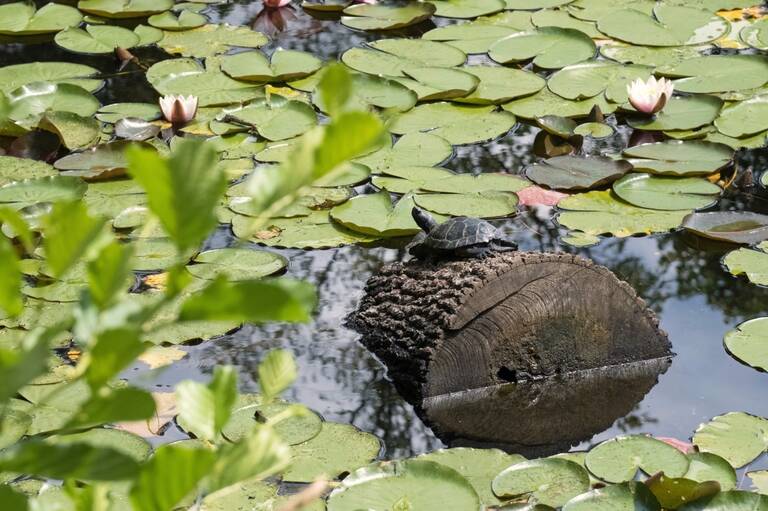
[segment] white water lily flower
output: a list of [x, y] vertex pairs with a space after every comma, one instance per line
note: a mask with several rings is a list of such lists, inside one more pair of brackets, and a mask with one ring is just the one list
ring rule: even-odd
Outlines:
[[169, 95], [160, 98], [159, 102], [163, 115], [167, 121], [173, 124], [184, 124], [190, 122], [196, 116], [198, 105], [198, 97], [191, 95], [186, 97], [181, 95]]
[[627, 86], [627, 90], [630, 102], [635, 109], [639, 112], [647, 114], [654, 114], [663, 109], [666, 104], [672, 97], [674, 86], [672, 82], [664, 78], [658, 80], [652, 75], [646, 82], [637, 79]]

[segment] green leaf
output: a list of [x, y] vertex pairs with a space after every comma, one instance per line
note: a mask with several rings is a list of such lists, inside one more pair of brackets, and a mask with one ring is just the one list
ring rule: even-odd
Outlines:
[[716, 454], [728, 461], [733, 467], [738, 468], [746, 465], [768, 449], [768, 419], [751, 415], [741, 412], [732, 412], [714, 418], [708, 423], [700, 425], [693, 437], [693, 443], [703, 452], [708, 452]]
[[614, 160], [610, 158], [599, 156], [593, 156], [589, 157], [564, 155], [547, 159], [526, 168], [526, 176], [535, 183], [559, 190], [581, 190], [599, 187], [610, 183], [623, 176], [633, 168], [626, 160]]
[[362, 233], [385, 237], [392, 237], [412, 235], [420, 231], [420, 229], [411, 216], [411, 211], [415, 205], [412, 197], [406, 196], [393, 205], [388, 193], [384, 192], [359, 196], [333, 208], [331, 212], [331, 218], [348, 228]]
[[764, 371], [768, 371], [768, 318], [760, 317], [745, 322], [740, 324], [733, 330], [726, 333], [724, 340], [724, 344], [728, 352], [738, 360], [756, 369]]
[[768, 508], [768, 497], [754, 493], [745, 491], [730, 491], [726, 492], [722, 492], [709, 499], [703, 499], [678, 508], [681, 511], [718, 511], [722, 510], [733, 511], [762, 511]]
[[708, 125], [716, 119], [723, 103], [719, 98], [702, 94], [685, 97], [674, 97], [668, 102], [663, 110], [651, 118], [647, 117], [630, 118], [627, 123], [633, 128], [652, 131], [685, 130], [693, 129]]
[[[712, 239], [734, 243], [750, 244], [759, 243], [768, 239], [768, 216], [747, 211], [718, 211], [705, 213], [693, 213], [687, 216], [682, 225], [685, 229], [698, 235]], [[750, 262], [757, 262], [763, 257], [759, 257], [759, 253], [751, 254], [744, 252], [736, 252], [741, 256], [746, 256]]]
[[230, 280], [249, 280], [264, 277], [279, 272], [287, 266], [288, 262], [283, 256], [270, 252], [245, 248], [223, 248], [202, 252], [193, 259], [194, 264], [185, 266], [188, 272], [198, 278], [211, 280], [220, 275], [224, 275]]
[[680, 477], [685, 474], [689, 466], [689, 462], [685, 455], [675, 448], [661, 441], [648, 436], [638, 435], [616, 437], [606, 441], [591, 450], [586, 456], [586, 465], [590, 472], [601, 479], [614, 483], [626, 482], [634, 479], [638, 468], [650, 475], [663, 471], [668, 477]]
[[353, 29], [364, 30], [390, 30], [402, 28], [416, 24], [428, 19], [436, 12], [435, 5], [431, 3], [410, 2], [404, 5], [354, 4], [344, 9], [344, 15], [341, 19], [342, 24]]
[[651, 76], [652, 68], [634, 65], [623, 65], [605, 61], [596, 61], [572, 65], [558, 71], [549, 78], [547, 85], [552, 92], [564, 98], [572, 100], [579, 100], [604, 95], [606, 100], [618, 103], [628, 102], [627, 87], [635, 78], [645, 80]]
[[14, 248], [10, 241], [4, 236], [0, 235], [0, 266], [3, 270], [0, 274], [0, 308], [8, 316], [14, 317], [19, 315], [23, 309], [23, 301], [21, 291], [21, 287], [23, 282], [23, 278], [18, 257]]
[[596, 47], [591, 38], [582, 32], [574, 29], [553, 27], [543, 27], [527, 32], [520, 32], [501, 39], [489, 47], [489, 56], [494, 60], [502, 64], [508, 64], [526, 61], [532, 59], [534, 65], [546, 69], [559, 69], [575, 63], [590, 59], [595, 55]]
[[93, 260], [89, 261], [87, 265], [88, 283], [90, 296], [101, 309], [105, 309], [119, 293], [128, 289], [133, 276], [130, 270], [131, 264], [132, 251], [131, 246], [113, 241], [103, 247]]
[[70, 202], [66, 203], [56, 203], [44, 222], [44, 242], [47, 264], [52, 276], [59, 278], [69, 269], [79, 261], [103, 232], [104, 223], [103, 219], [91, 217], [88, 213], [86, 205], [82, 202]]
[[80, 0], [78, 3], [78, 8], [83, 11], [98, 16], [102, 16], [108, 18], [126, 18], [143, 17], [169, 10], [173, 5], [173, 0]]
[[677, 78], [674, 82], [675, 90], [690, 93], [712, 93], [736, 91], [761, 87], [768, 81], [768, 58], [756, 55], [710, 55], [691, 58], [679, 63], [662, 67], [656, 70], [659, 74], [673, 78]]
[[258, 366], [259, 383], [265, 404], [270, 402], [293, 384], [297, 377], [297, 369], [294, 358], [290, 352], [286, 350], [271, 350], [264, 358]]
[[595, 489], [573, 498], [563, 506], [562, 511], [657, 511], [661, 509], [654, 495], [641, 483], [628, 483], [619, 485], [612, 485], [602, 488]]
[[726, 460], [717, 455], [710, 453], [695, 452], [688, 454], [689, 462], [689, 468], [685, 475], [685, 478], [700, 482], [709, 481], [718, 481], [723, 492], [737, 488], [737, 477], [734, 469]]
[[92, 395], [89, 400], [82, 404], [77, 412], [64, 427], [64, 429], [73, 429], [120, 422], [146, 420], [154, 416], [155, 412], [155, 402], [151, 394], [141, 389], [126, 387], [127, 388], [103, 389], [97, 393]]
[[728, 271], [734, 275], [741, 275], [745, 273], [750, 282], [759, 285], [768, 285], [768, 255], [765, 251], [768, 247], [765, 241], [756, 246], [757, 250], [743, 248], [729, 252], [723, 259], [723, 264]]
[[0, 402], [4, 402], [15, 394], [19, 389], [47, 371], [51, 342], [58, 330], [49, 331], [38, 329], [25, 336], [19, 348], [11, 349], [0, 348], [0, 372], [3, 376], [0, 380]]
[[341, 113], [347, 103], [350, 99], [352, 91], [352, 79], [347, 67], [340, 63], [335, 63], [325, 68], [317, 87], [317, 91], [321, 103], [329, 115], [333, 117]]
[[102, 54], [111, 53], [117, 48], [129, 49], [139, 44], [139, 37], [132, 31], [123, 27], [104, 25], [86, 25], [84, 29], [73, 27], [56, 34], [55, 41], [58, 46], [74, 52], [88, 54]]
[[217, 366], [214, 371], [213, 377], [207, 385], [192, 381], [184, 381], [177, 385], [176, 390], [179, 420], [189, 432], [193, 433], [198, 438], [211, 441], [220, 438], [221, 430], [229, 419], [237, 394], [237, 374], [231, 366]]
[[106, 329], [99, 333], [92, 347], [85, 355], [88, 362], [88, 368], [85, 374], [85, 378], [91, 388], [95, 391], [113, 379], [124, 369], [134, 362], [135, 358], [139, 356], [145, 349], [138, 332], [129, 324], [122, 328]]
[[0, 34], [15, 35], [31, 35], [57, 32], [69, 27], [78, 25], [82, 19], [80, 12], [73, 7], [55, 3], [46, 3], [38, 10], [33, 2], [14, 2], [0, 6]]
[[226, 180], [218, 164], [218, 156], [212, 147], [199, 141], [188, 140], [178, 145], [177, 149], [168, 159], [164, 159], [155, 152], [132, 147], [128, 150], [129, 172], [147, 192], [149, 207], [159, 219], [164, 228], [181, 252], [197, 246], [203, 241], [218, 223], [214, 212], [226, 188]]
[[165, 32], [164, 38], [157, 44], [169, 53], [178, 54], [187, 57], [210, 57], [228, 52], [232, 47], [258, 48], [268, 43], [268, 38], [263, 34], [242, 26], [232, 26], [225, 24], [209, 24], [201, 27], [183, 31], [171, 32]]
[[269, 59], [262, 53], [258, 51], [243, 52], [222, 57], [221, 69], [231, 77], [240, 80], [264, 83], [273, 82], [284, 82], [303, 78], [315, 72], [321, 67], [322, 63], [319, 59], [308, 53], [300, 51], [277, 49]]
[[589, 490], [589, 477], [585, 469], [576, 463], [568, 460], [555, 458], [545, 458], [517, 463], [506, 469], [496, 476], [492, 484], [493, 491], [497, 496], [504, 498], [530, 496], [537, 502], [555, 507], [561, 506], [577, 495]]
[[703, 178], [691, 177], [684, 178], [659, 176], [641, 173], [630, 173], [613, 183], [613, 190], [618, 197], [635, 206], [657, 210], [686, 210], [706, 208], [716, 202], [722, 190], [716, 185]]
[[68, 83], [79, 86], [88, 91], [92, 92], [100, 88], [103, 83], [102, 81], [91, 77], [99, 73], [97, 69], [86, 65], [66, 62], [47, 62], [34, 62], [5, 66], [0, 69], [0, 91], [7, 93], [27, 84], [35, 82]]

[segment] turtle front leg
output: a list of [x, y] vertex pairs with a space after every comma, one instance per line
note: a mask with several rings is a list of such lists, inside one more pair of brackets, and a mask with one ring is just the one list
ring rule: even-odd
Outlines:
[[456, 249], [455, 253], [458, 257], [465, 258], [471, 258], [484, 259], [490, 256], [493, 252], [492, 248], [488, 245], [474, 245], [472, 246], [464, 247]]

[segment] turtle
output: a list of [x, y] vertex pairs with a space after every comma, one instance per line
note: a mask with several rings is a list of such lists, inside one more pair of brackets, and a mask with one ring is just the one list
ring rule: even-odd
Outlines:
[[494, 252], [502, 252], [516, 250], [518, 245], [489, 222], [481, 219], [461, 216], [452, 218], [441, 224], [437, 223], [431, 215], [418, 207], [414, 207], [411, 212], [416, 223], [424, 231], [417, 234], [407, 247], [408, 252], [419, 259], [438, 258], [486, 258]]

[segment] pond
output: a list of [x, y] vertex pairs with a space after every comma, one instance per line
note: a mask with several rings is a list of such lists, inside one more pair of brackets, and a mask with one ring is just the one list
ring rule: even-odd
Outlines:
[[[739, 245], [710, 240], [683, 229], [624, 237], [602, 236], [598, 243], [578, 248], [563, 241], [571, 230], [557, 220], [563, 210], [549, 205], [519, 206], [517, 216], [490, 221], [516, 240], [521, 250], [575, 253], [603, 265], [629, 284], [656, 314], [676, 353], [669, 367], [662, 368], [645, 393], [623, 404], [622, 415], [567, 448], [582, 452], [618, 435], [643, 433], [688, 440], [699, 425], [727, 412], [740, 411], [768, 418], [768, 402], [765, 398], [766, 374], [736, 360], [724, 348], [723, 337], [742, 322], [768, 314], [768, 290], [728, 271], [722, 259]], [[175, 384], [188, 378], [206, 382], [215, 367], [230, 364], [237, 367], [242, 392], [258, 392], [257, 365], [269, 349], [286, 348], [295, 355], [299, 368], [297, 381], [284, 397], [304, 404], [327, 420], [351, 424], [382, 439], [385, 459], [404, 458], [446, 447], [461, 445], [496, 446], [479, 435], [469, 441], [453, 441], [435, 432], [418, 407], [402, 398], [388, 377], [386, 367], [360, 343], [360, 335], [344, 325], [346, 317], [355, 310], [364, 293], [366, 281], [386, 264], [407, 259], [406, 239], [396, 238], [377, 242], [316, 249], [267, 248], [289, 259], [287, 275], [308, 281], [316, 286], [320, 302], [312, 322], [305, 324], [271, 323], [247, 326], [210, 341], [181, 346], [187, 356], [157, 371], [140, 362], [122, 374], [132, 383], [154, 391], [170, 391]], [[385, 37], [418, 38], [434, 28], [458, 21], [439, 16], [403, 29], [384, 32], [353, 30], [342, 25], [333, 14], [312, 14], [297, 4], [277, 9], [265, 9], [261, 2], [237, 1], [199, 6], [209, 22], [245, 26], [264, 32], [272, 39], [259, 49], [269, 54], [278, 49], [308, 52], [325, 61], [337, 60], [348, 50]], [[146, 78], [146, 70], [132, 64], [117, 72], [113, 55], [77, 55], [45, 40], [23, 44], [10, 38], [0, 45], [0, 66], [35, 62], [70, 61], [95, 67], [106, 76], [106, 84], [94, 94], [102, 105], [120, 102], [155, 103], [159, 95]], [[519, 117], [513, 129], [494, 140], [454, 146], [452, 155], [441, 167], [463, 174], [504, 173], [525, 177], [526, 168], [541, 159], [537, 147], [544, 133], [536, 122]], [[722, 173], [719, 183], [726, 186], [719, 199], [696, 210], [701, 212], [728, 211], [768, 214], [768, 191], [759, 180], [768, 169], [768, 149], [742, 147], [734, 156], [735, 165]], [[585, 138], [583, 150], [589, 154], [621, 153], [641, 131], [606, 116], [615, 133], [607, 139]], [[221, 225], [205, 243], [204, 250], [243, 245], [228, 225]], [[740, 43], [700, 49], [707, 55], [758, 55], [762, 52]], [[170, 56], [155, 46], [131, 49], [145, 68]], [[739, 102], [765, 91], [761, 85], [731, 96]], [[472, 65], [493, 63], [484, 53], [469, 56]], [[749, 464], [749, 470], [768, 469], [766, 455]], [[378, 189], [370, 183], [355, 186], [358, 194], [376, 193]], [[175, 425], [162, 440], [187, 437]], [[739, 2], [722, 2], [727, 7], [742, 7]], [[516, 427], [511, 423], [493, 426], [497, 429]], [[753, 22], [734, 22], [735, 29]], [[245, 245], [265, 249], [250, 241]], [[551, 76], [553, 69], [539, 73]]]

